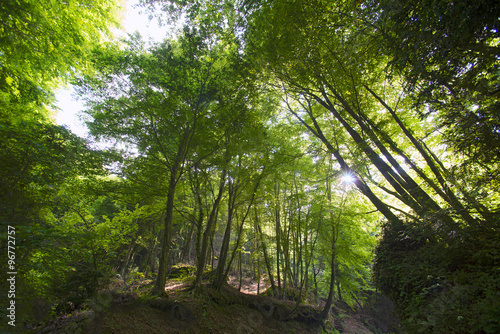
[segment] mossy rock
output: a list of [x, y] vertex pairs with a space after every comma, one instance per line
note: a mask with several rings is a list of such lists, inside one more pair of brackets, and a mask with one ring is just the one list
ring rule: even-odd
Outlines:
[[172, 267], [169, 274], [169, 278], [172, 279], [187, 277], [188, 277], [196, 273], [196, 267], [191, 265], [185, 264], [179, 264], [172, 266]]

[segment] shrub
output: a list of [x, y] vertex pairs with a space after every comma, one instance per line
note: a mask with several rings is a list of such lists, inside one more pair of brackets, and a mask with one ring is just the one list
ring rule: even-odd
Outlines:
[[375, 282], [378, 288], [395, 302], [404, 331], [414, 333], [500, 333], [500, 258], [499, 253], [500, 239], [496, 230], [489, 230], [487, 234], [483, 229], [472, 226], [451, 227], [437, 224], [408, 221], [403, 224], [386, 223], [382, 230], [382, 237], [376, 251], [376, 256], [373, 271]]

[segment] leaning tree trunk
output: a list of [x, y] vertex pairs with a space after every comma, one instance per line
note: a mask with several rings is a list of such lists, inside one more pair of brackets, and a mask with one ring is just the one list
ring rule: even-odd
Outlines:
[[216, 220], [216, 213], [218, 209], [222, 196], [225, 185], [226, 179], [226, 169], [223, 169], [221, 176], [219, 187], [219, 191], [215, 200], [213, 204], [212, 210], [210, 215], [204, 232], [201, 244], [201, 248], [198, 260], [197, 267], [196, 278], [192, 288], [194, 288], [200, 285], [201, 283], [203, 271], [205, 268], [206, 263], [209, 240], [210, 235]]
[[248, 216], [253, 205], [254, 200], [259, 186], [262, 179], [264, 175], [264, 171], [265, 167], [264, 168], [257, 179], [253, 191], [251, 198], [246, 211], [245, 214], [242, 219], [239, 227], [238, 232], [236, 243], [225, 271], [224, 276], [227, 276], [231, 267], [232, 263], [234, 259], [238, 249], [239, 249], [243, 232], [243, 227], [246, 220]]
[[182, 139], [178, 148], [177, 154], [170, 170], [170, 174], [169, 185], [167, 195], [167, 201], [165, 211], [164, 228], [164, 232], [162, 244], [157, 278], [152, 293], [157, 295], [164, 296], [166, 295], [165, 290], [165, 285], [169, 263], [170, 248], [172, 233], [172, 226], [174, 206], [175, 191], [182, 165], [185, 160], [185, 157], [187, 153], [191, 133], [190, 131], [186, 131]]
[[[133, 252], [134, 246], [135, 248], [135, 243], [137, 239], [137, 235], [135, 235], [131, 240], [128, 246], [128, 247], [124, 262], [122, 265], [121, 271], [120, 271], [123, 281], [126, 282], [126, 276], [128, 267], [130, 262], [131, 256]], [[136, 222], [137, 224], [137, 219]]]
[[[289, 106], [289, 111], [315, 136], [323, 142], [329, 151], [335, 158], [344, 172], [355, 174], [355, 173], [349, 166], [343, 158], [339, 150], [334, 147], [331, 142], [327, 139], [313, 114], [311, 109], [305, 108], [305, 110], [311, 119], [313, 124], [312, 126], [308, 123]], [[368, 185], [364, 181], [357, 177], [354, 183], [361, 193], [367, 197], [377, 209], [388, 221], [395, 222], [401, 225], [402, 221], [392, 212], [388, 205], [383, 202], [377, 195], [375, 195]]]
[[228, 202], [228, 215], [226, 227], [219, 257], [219, 260], [216, 271], [216, 276], [213, 283], [215, 288], [220, 288], [225, 281], [225, 265], [229, 249], [229, 244], [230, 240], [233, 216], [235, 209], [235, 203], [237, 195], [238, 188], [238, 184], [234, 185], [230, 181], [228, 188], [229, 197]]
[[273, 278], [272, 271], [271, 262], [268, 255], [267, 250], [267, 248], [264, 240], [262, 231], [259, 224], [257, 212], [257, 209], [255, 209], [255, 222], [256, 230], [257, 230], [260, 237], [260, 244], [261, 244], [264, 256], [265, 263], [270, 281], [273, 294], [274, 296], [277, 293], [276, 288], [275, 282]]

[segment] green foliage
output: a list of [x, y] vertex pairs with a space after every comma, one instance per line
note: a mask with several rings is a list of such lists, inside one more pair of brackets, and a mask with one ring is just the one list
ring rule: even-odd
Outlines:
[[[459, 152], [464, 153], [474, 161], [483, 163], [498, 162], [500, 157], [498, 144], [499, 108], [498, 102], [500, 65], [498, 60], [499, 48], [500, 26], [498, 20], [499, 4], [495, 1], [486, 0], [476, 1], [456, 1], [450, 2], [441, 0], [421, 1], [401, 1], [384, 0], [369, 2], [369, 10], [376, 25], [381, 29], [384, 43], [380, 44], [385, 52], [391, 56], [390, 66], [405, 77], [408, 91], [414, 95], [416, 104], [421, 106], [421, 112], [438, 112], [440, 124], [446, 128], [447, 142]], [[375, 19], [374, 10], [378, 5], [381, 14]]]
[[[42, 223], [31, 231], [35, 240], [40, 237], [40, 241], [36, 245], [36, 251], [32, 253], [25, 267], [29, 272], [29, 283], [40, 289], [39, 294], [48, 298], [56, 298], [66, 302], [71, 301], [76, 307], [92, 296], [101, 288], [107, 285], [112, 270], [110, 265], [114, 259], [113, 252], [119, 248], [125, 241], [124, 237], [134, 232], [123, 220], [124, 214], [133, 215], [126, 210], [122, 209], [118, 203], [113, 203], [102, 194], [90, 194], [99, 182], [106, 182], [106, 179], [87, 179], [79, 177], [69, 180], [59, 187], [59, 191], [53, 202], [54, 207], [43, 218]], [[43, 240], [41, 227], [49, 230], [50, 236], [45, 235]]]
[[[419, 92], [428, 101], [442, 94], [452, 94], [459, 98], [467, 97], [455, 95], [465, 88], [483, 94], [494, 93], [491, 89], [496, 89], [498, 77], [498, 60], [494, 58], [498, 53], [499, 24], [497, 15], [499, 8], [498, 2], [488, 0], [476, 1], [455, 1], [451, 3], [442, 0], [410, 1], [381, 0], [376, 2], [381, 12], [377, 22], [384, 31], [386, 40], [384, 47], [392, 56], [391, 64], [399, 71], [403, 71], [412, 89], [424, 89]], [[430, 85], [425, 88], [421, 80]], [[448, 93], [444, 92], [443, 87], [447, 87]]]
[[0, 77], [0, 109], [18, 116], [30, 113], [34, 109], [51, 102], [52, 90], [62, 82], [67, 82], [76, 72], [89, 70], [88, 54], [110, 34], [110, 26], [117, 26], [118, 3], [109, 0], [73, 1], [62, 2], [58, 1], [6, 0], [0, 4]]
[[[105, 189], [110, 189], [111, 180], [104, 178], [103, 158], [98, 152], [90, 150], [86, 142], [63, 128], [39, 121], [25, 120], [13, 122], [3, 117], [0, 127], [2, 153], [0, 179], [2, 184], [1, 203], [1, 226], [10, 225], [16, 227], [16, 265], [19, 271], [17, 300], [19, 304], [20, 321], [43, 321], [48, 314], [47, 305], [60, 300], [77, 306], [106, 284], [111, 270], [112, 253], [120, 247], [127, 233], [133, 233], [132, 220], [123, 217], [133, 214], [123, 209], [123, 205], [106, 196]], [[31, 305], [38, 304], [40, 300], [45, 300], [39, 312], [30, 312]]]
[[[62, 287], [75, 281], [84, 291], [84, 295], [91, 293], [102, 268], [96, 268], [92, 262], [92, 271], [87, 270], [89, 262], [87, 245], [91, 236], [87, 231], [78, 230], [72, 231], [70, 226], [58, 223], [63, 215], [69, 218], [68, 207], [74, 205], [61, 197], [60, 189], [65, 182], [78, 176], [103, 175], [103, 156], [90, 149], [87, 142], [61, 127], [54, 125], [48, 107], [53, 101], [53, 90], [78, 74], [89, 70], [88, 54], [110, 35], [109, 26], [116, 24], [117, 3], [108, 1], [48, 1], [40, 2], [27, 0], [15, 1], [6, 0], [0, 4], [0, 209], [0, 226], [4, 229], [8, 225], [14, 226], [17, 232], [16, 253], [16, 263], [19, 273], [17, 281], [18, 322], [45, 320], [47, 305], [64, 296], [82, 296], [74, 286]], [[70, 274], [71, 260], [80, 268], [74, 276]], [[35, 305], [42, 305], [39, 312], [31, 312]], [[82, 250], [72, 252], [73, 246], [80, 247], [83, 243]], [[2, 271], [6, 272], [6, 261], [2, 261]], [[1, 244], [4, 248], [5, 241], [2, 235]], [[89, 273], [88, 281], [83, 277]]]
[[493, 333], [498, 332], [500, 325], [498, 320], [499, 304], [497, 296], [500, 286], [498, 267], [500, 263], [498, 231], [490, 230], [487, 236], [474, 227], [452, 228], [409, 221], [401, 226], [388, 223], [383, 227], [382, 238], [376, 252], [376, 259], [374, 267], [374, 277], [377, 287], [395, 301], [403, 321], [404, 329], [409, 332], [464, 333]]
[[12, 121], [7, 117], [0, 119], [0, 186], [2, 190], [0, 194], [1, 203], [2, 219], [13, 224], [19, 223], [37, 219], [39, 213], [48, 203], [57, 190], [57, 186], [65, 179], [79, 173], [83, 175], [90, 173], [99, 173], [103, 171], [99, 165], [102, 161], [96, 152], [89, 150], [85, 141], [61, 127], [35, 120], [20, 120]]
[[[362, 304], [373, 288], [369, 278], [380, 212], [391, 221], [383, 225], [373, 275], [378, 288], [396, 301], [407, 332], [499, 333], [500, 249], [498, 218], [499, 109], [498, 96], [498, 4], [491, 1], [338, 1], [274, 2], [190, 1], [141, 1], [147, 5], [159, 4], [178, 17], [185, 11], [188, 24], [179, 36], [147, 49], [138, 36], [101, 48], [118, 5], [107, 0], [34, 2], [9, 0], [0, 5], [0, 205], [2, 225], [15, 225], [19, 234], [20, 284], [26, 286], [18, 300], [26, 306], [40, 298], [77, 306], [107, 285], [112, 272], [118, 268], [124, 280], [141, 281], [160, 264], [157, 287], [162, 291], [167, 261], [196, 257], [203, 267], [207, 256], [224, 264], [253, 265], [258, 278], [264, 269], [283, 296], [301, 302], [313, 285], [319, 296], [334, 295], [351, 305]], [[88, 104], [89, 126], [94, 137], [127, 145], [128, 153], [115, 149], [105, 154], [90, 149], [88, 143], [50, 122], [47, 109], [53, 88], [71, 79], [77, 81]], [[170, 276], [185, 280], [195, 269], [190, 265], [174, 265]], [[353, 172], [356, 178], [352, 187], [339, 180], [340, 170]], [[107, 175], [104, 166], [111, 161], [122, 178]], [[421, 110], [431, 112], [435, 118], [418, 119]], [[198, 277], [213, 280], [217, 272], [202, 273]], [[460, 153], [453, 157], [444, 143]], [[436, 126], [445, 134], [432, 133]]]

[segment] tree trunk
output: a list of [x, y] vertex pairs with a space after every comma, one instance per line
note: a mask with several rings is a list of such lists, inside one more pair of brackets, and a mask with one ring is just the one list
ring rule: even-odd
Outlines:
[[[339, 226], [343, 210], [346, 203], [348, 194], [344, 192], [341, 198], [341, 202], [338, 208], [338, 214], [335, 220], [332, 210], [330, 213], [330, 221], [332, 233], [331, 256], [330, 264], [331, 266], [331, 275], [329, 287], [329, 292], [324, 309], [323, 308], [322, 317], [323, 319], [327, 319], [333, 300], [336, 276], [336, 242], [338, 238], [339, 232]], [[327, 178], [327, 184], [326, 184], [328, 200], [331, 208], [332, 203], [331, 194], [332, 190], [331, 188], [331, 184]]]
[[190, 253], [192, 241], [194, 233], [194, 230], [196, 223], [195, 221], [192, 221], [188, 232], [186, 235], [186, 239], [185, 239], [180, 258], [180, 262], [182, 263], [186, 262], [185, 261], [187, 257], [189, 262]]
[[164, 231], [159, 264], [158, 275], [152, 293], [161, 296], [165, 296], [165, 285], [168, 269], [172, 232], [172, 228], [175, 194], [176, 186], [179, 179], [179, 175], [187, 153], [191, 132], [188, 128], [185, 133], [179, 145], [176, 157], [170, 170], [170, 174], [169, 185], [167, 195], [167, 201], [165, 210]]
[[191, 223], [188, 233], [186, 235], [186, 239], [185, 239], [180, 260], [181, 264], [182, 263], [186, 260], [186, 256], [188, 258], [188, 262], [190, 262], [191, 251], [194, 232], [197, 222], [195, 217], [198, 209], [197, 206], [198, 202], [196, 200], [194, 205]]
[[271, 288], [274, 296], [277, 292], [276, 289], [275, 282], [273, 278], [272, 271], [271, 262], [268, 256], [267, 249], [263, 236], [263, 234], [258, 221], [257, 209], [255, 209], [255, 225], [260, 237], [260, 243], [262, 247], [266, 266], [271, 285]]
[[202, 239], [203, 223], [203, 211], [200, 207], [196, 228], [196, 232], [195, 249], [195, 260], [197, 264], [200, 260], [201, 254], [201, 243]]
[[175, 184], [172, 180], [176, 178], [173, 175], [171, 178], [171, 184], [167, 196], [167, 201], [165, 218], [164, 223], [164, 232], [161, 250], [158, 273], [154, 288], [153, 293], [157, 295], [164, 296], [165, 294], [165, 285], [167, 274], [169, 262], [170, 247], [172, 232], [173, 209], [174, 207]]
[[242, 283], [242, 253], [240, 249], [239, 254], [239, 285], [238, 290], [241, 291]]
[[135, 241], [137, 240], [137, 233], [131, 240], [128, 246], [128, 247], [124, 262], [121, 269], [120, 273], [123, 280], [125, 283], [126, 279], [127, 269], [130, 262], [132, 252], [135, 245]]
[[318, 289], [317, 276], [319, 272], [319, 269], [317, 272], [314, 265], [314, 261], [313, 260], [312, 266], [313, 272], [313, 276], [314, 292], [316, 303], [318, 299]]
[[257, 254], [257, 277], [256, 275], [257, 283], [257, 295], [260, 294], [260, 290], [261, 272], [260, 261], [259, 244], [257, 240], [256, 241], [256, 250], [255, 250]]
[[244, 216], [243, 217], [239, 227], [237, 239], [235, 247], [233, 251], [225, 272], [224, 276], [227, 276], [229, 272], [232, 263], [234, 259], [236, 253], [240, 246], [242, 233], [243, 233], [243, 227], [252, 207], [257, 191], [264, 174], [265, 166], [257, 179], [257, 180], [254, 187], [251, 198]]
[[277, 274], [278, 290], [281, 294], [282, 285], [281, 284], [280, 263], [281, 243], [280, 241], [281, 237], [280, 212], [280, 204], [279, 199], [280, 193], [279, 184], [277, 181], [274, 188], [275, 192], [275, 220], [276, 242], [276, 258]]
[[313, 123], [313, 128], [289, 106], [289, 110], [311, 133], [323, 142], [331, 154], [335, 157], [341, 168], [346, 173], [350, 173], [357, 176], [354, 182], [356, 186], [374, 205], [384, 216], [389, 221], [395, 222], [402, 225], [402, 221], [392, 212], [388, 206], [373, 193], [368, 185], [363, 180], [358, 177], [357, 173], [350, 168], [343, 158], [338, 149], [336, 149], [324, 135], [311, 110], [306, 108], [306, 111], [310, 117]]
[[329, 286], [329, 293], [323, 310], [321, 315], [323, 319], [327, 319], [331, 306], [333, 302], [334, 289], [335, 285], [335, 241], [333, 241], [332, 244], [332, 253], [330, 262], [331, 266], [331, 274]]
[[439, 170], [435, 160], [428, 154], [424, 148], [405, 125], [397, 115], [392, 108], [391, 108], [373, 91], [365, 85], [364, 87], [388, 110], [403, 132], [422, 156], [444, 190], [445, 195], [443, 198], [453, 207], [456, 212], [462, 216], [462, 218], [470, 224], [475, 224], [475, 220], [460, 202], [448, 185]]
[[216, 271], [216, 276], [214, 281], [214, 285], [217, 289], [221, 287], [225, 281], [225, 266], [229, 249], [229, 245], [231, 233], [233, 214], [235, 210], [235, 203], [237, 195], [238, 188], [238, 184], [235, 185], [231, 182], [229, 182], [228, 189], [229, 196], [228, 203], [228, 214], [227, 223], [220, 252], [218, 265]]
[[203, 238], [201, 244], [201, 248], [197, 265], [196, 279], [192, 287], [198, 287], [201, 283], [203, 271], [205, 267], [207, 259], [207, 254], [209, 239], [212, 233], [212, 230], [216, 220], [216, 214], [218, 210], [218, 207], [222, 198], [223, 191], [225, 186], [226, 178], [226, 169], [223, 169], [220, 180], [218, 192], [217, 196], [213, 204], [211, 213], [207, 222], [207, 225], [203, 234]]
[[[337, 286], [338, 300], [341, 301], [343, 300], [340, 287], [340, 283], [338, 278], [337, 276], [336, 284]], [[338, 264], [336, 269], [337, 270], [338, 268]], [[337, 271], [337, 275], [338, 277], [338, 273]]]

